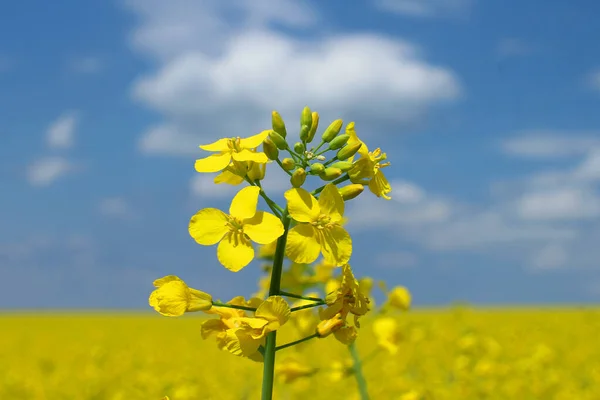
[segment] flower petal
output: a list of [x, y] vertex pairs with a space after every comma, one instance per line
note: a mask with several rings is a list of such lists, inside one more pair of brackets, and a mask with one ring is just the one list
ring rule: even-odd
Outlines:
[[205, 339], [214, 333], [217, 333], [225, 331], [227, 329], [225, 324], [223, 323], [221, 319], [210, 319], [202, 323], [201, 328], [201, 338]]
[[392, 190], [391, 186], [382, 171], [379, 168], [375, 173], [368, 186], [372, 193], [378, 197], [382, 197], [387, 200], [391, 200], [391, 196], [386, 195], [391, 192]]
[[244, 149], [238, 152], [233, 152], [232, 155], [233, 159], [240, 162], [249, 161], [253, 161], [260, 164], [266, 164], [269, 160], [264, 152], [257, 152], [251, 151], [247, 149]]
[[301, 188], [296, 188], [286, 191], [284, 195], [287, 201], [288, 211], [291, 217], [298, 222], [311, 222], [317, 220], [321, 212], [318, 202], [309, 192]]
[[228, 329], [224, 335], [220, 335], [217, 339], [217, 345], [222, 350], [226, 350], [234, 355], [248, 357], [255, 353], [260, 345], [260, 341], [253, 339], [242, 329]]
[[344, 211], [344, 201], [342, 197], [334, 184], [327, 184], [322, 192], [318, 201], [321, 213], [328, 215], [334, 223], [341, 221], [343, 217]]
[[226, 168], [229, 164], [231, 160], [231, 154], [228, 152], [222, 152], [224, 153], [214, 154], [209, 156], [205, 158], [196, 160], [195, 165], [196, 172], [205, 173], [217, 172]]
[[204, 145], [200, 145], [199, 147], [205, 151], [220, 152], [228, 151], [229, 149], [228, 143], [232, 140], [228, 138], [222, 138], [210, 144]]
[[256, 214], [258, 199], [260, 188], [255, 186], [249, 186], [240, 190], [233, 198], [229, 211], [231, 216], [242, 220], [252, 218]]
[[189, 225], [189, 233], [196, 242], [202, 245], [213, 245], [220, 241], [223, 237], [230, 229], [228, 225], [228, 219], [226, 214], [219, 210], [214, 208], [207, 208], [197, 212], [191, 219]]
[[279, 238], [284, 232], [284, 228], [281, 220], [274, 215], [263, 211], [259, 211], [251, 218], [243, 220], [243, 227], [244, 233], [248, 235], [254, 242], [265, 245], [273, 242]]
[[233, 272], [237, 272], [249, 264], [254, 257], [254, 250], [251, 244], [242, 234], [229, 232], [220, 242], [217, 251], [217, 256], [222, 265]]
[[362, 145], [358, 150], [358, 154], [364, 157], [368, 157], [368, 148], [366, 144], [359, 139], [354, 128], [355, 125], [354, 122], [350, 122], [346, 127], [346, 131], [345, 133], [349, 135], [351, 139], [349, 139], [347, 144], [352, 145], [358, 142], [363, 144]]
[[299, 224], [290, 230], [288, 234], [286, 246], [286, 254], [293, 262], [304, 264], [309, 264], [313, 262], [318, 258], [321, 246], [317, 239], [317, 232], [311, 225], [305, 224]]
[[253, 149], [257, 147], [264, 142], [264, 141], [269, 134], [271, 130], [265, 130], [260, 133], [249, 137], [241, 139], [240, 144], [240, 146], [244, 149]]
[[214, 179], [214, 183], [217, 184], [226, 183], [232, 185], [237, 185], [241, 184], [244, 180], [243, 176], [238, 175], [231, 170], [228, 168], [224, 170], [218, 175]]
[[323, 235], [320, 236], [321, 242], [321, 251], [324, 257], [325, 261], [338, 265], [346, 264], [350, 259], [352, 252], [352, 241], [350, 236], [344, 228], [337, 225], [323, 231]]
[[356, 338], [358, 334], [358, 332], [356, 328], [352, 326], [348, 326], [340, 328], [333, 333], [336, 339], [342, 343], [348, 345], [355, 341]]
[[281, 325], [285, 324], [289, 320], [291, 312], [290, 307], [283, 297], [279, 296], [271, 296], [266, 300], [259, 306], [255, 312], [255, 317], [264, 319], [270, 322], [277, 322]]
[[167, 283], [173, 281], [182, 281], [180, 278], [174, 275], [169, 275], [158, 279], [153, 282], [153, 285], [158, 288]]

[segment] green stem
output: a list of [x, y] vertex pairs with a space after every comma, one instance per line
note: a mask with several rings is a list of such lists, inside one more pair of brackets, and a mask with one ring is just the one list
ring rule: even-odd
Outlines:
[[255, 182], [246, 176], [244, 179], [249, 183], [254, 186], [256, 186], [260, 188], [260, 192], [259, 193], [260, 195], [265, 201], [269, 207], [274, 213], [280, 219], [284, 210], [271, 199], [268, 196], [262, 187], [259, 180]]
[[282, 163], [279, 159], [274, 160], [277, 162], [277, 163], [282, 169], [284, 171], [290, 176], [292, 176], [292, 173], [284, 168], [284, 167]]
[[300, 299], [319, 302], [324, 302], [324, 300], [320, 298], [304, 296], [291, 293], [282, 291], [280, 291], [279, 295], [283, 296]]
[[250, 311], [256, 311], [256, 308], [251, 307], [241, 306], [223, 303], [213, 301], [212, 304], [213, 306], [230, 308], [243, 310]]
[[316, 154], [318, 151], [326, 142], [322, 140], [318, 146], [317, 147], [317, 148], [312, 151], [313, 155], [317, 156], [316, 155]]
[[[282, 219], [284, 230], [283, 235], [278, 239], [274, 258], [269, 291], [269, 296], [280, 295], [280, 288], [283, 262], [284, 258], [287, 237], [291, 221], [287, 208], [283, 211]], [[262, 393], [261, 400], [272, 400], [272, 396], [274, 380], [275, 354], [276, 352], [276, 330], [267, 334], [265, 346], [263, 372]]]
[[311, 308], [319, 306], [326, 304], [325, 302], [318, 302], [310, 304], [296, 307], [291, 308], [291, 312], [299, 311], [305, 309]]
[[337, 156], [335, 156], [335, 157], [324, 163], [325, 168], [326, 167], [331, 164], [332, 164], [337, 161], [338, 161]]
[[362, 363], [359, 355], [357, 350], [355, 342], [354, 342], [348, 346], [351, 356], [353, 360], [354, 364], [352, 368], [355, 376], [360, 394], [361, 400], [369, 400], [369, 394], [368, 394], [366, 381], [362, 372]]
[[316, 333], [314, 334], [309, 336], [302, 339], [297, 340], [293, 342], [292, 342], [276, 347], [276, 351], [282, 350], [282, 349], [296, 345], [305, 341], [307, 341], [314, 338], [319, 337], [318, 333]]
[[[340, 183], [344, 182], [350, 179], [349, 175], [345, 175], [331, 182], [332, 184], [336, 185]], [[325, 185], [316, 189], [311, 193], [313, 196], [318, 194], [321, 192], [322, 192], [326, 185]]]

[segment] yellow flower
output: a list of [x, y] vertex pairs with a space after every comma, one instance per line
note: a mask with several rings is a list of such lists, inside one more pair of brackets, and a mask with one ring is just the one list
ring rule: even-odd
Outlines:
[[260, 189], [255, 186], [249, 186], [239, 191], [232, 201], [228, 215], [215, 208], [209, 208], [201, 210], [192, 217], [189, 224], [189, 233], [200, 245], [213, 245], [218, 243], [217, 256], [221, 264], [235, 273], [250, 263], [254, 257], [254, 250], [250, 240], [260, 244], [267, 244], [272, 242], [282, 235], [284, 231], [283, 225], [277, 217], [269, 213], [257, 210], [257, 206]]
[[242, 162], [234, 161], [213, 179], [215, 184], [219, 184], [224, 183], [235, 186], [244, 182], [246, 175], [253, 182], [264, 179], [266, 168], [266, 164], [263, 164], [251, 161], [247, 162]]
[[354, 129], [354, 123], [352, 122], [346, 127], [346, 132], [350, 137], [347, 145], [351, 145], [358, 142], [363, 144], [358, 151], [360, 158], [348, 173], [352, 183], [356, 183], [368, 185], [371, 192], [378, 197], [382, 197], [388, 201], [392, 198], [386, 194], [391, 192], [391, 186], [381, 169], [390, 165], [390, 162], [383, 163], [387, 158], [386, 153], [382, 153], [380, 148], [375, 149], [373, 152], [369, 152], [367, 145], [358, 138]]
[[[217, 346], [222, 350], [226, 350], [234, 355], [247, 357], [259, 362], [263, 358], [257, 354], [259, 346], [264, 343], [265, 335], [276, 330], [288, 321], [291, 313], [290, 308], [286, 301], [281, 296], [271, 296], [259, 305], [253, 317], [247, 317], [243, 310], [231, 309], [223, 307], [214, 307], [209, 313], [220, 315], [221, 319], [213, 319], [206, 321], [202, 324], [201, 334], [204, 339], [212, 334], [216, 334]], [[247, 304], [242, 297], [238, 297], [229, 302], [229, 304], [254, 306], [258, 300], [253, 299]]]
[[188, 287], [185, 282], [176, 276], [170, 275], [154, 281], [153, 284], [157, 289], [152, 292], [149, 298], [149, 305], [153, 307], [156, 311], [165, 316], [181, 316], [186, 312], [205, 311], [210, 310], [212, 306], [212, 297], [208, 294], [192, 288]]
[[342, 265], [349, 261], [352, 251], [352, 240], [347, 231], [341, 226], [344, 210], [344, 203], [341, 196], [333, 184], [327, 184], [324, 189], [318, 201], [306, 190], [299, 188], [290, 189], [284, 194], [287, 200], [289, 215], [299, 223], [290, 230], [287, 239], [286, 254], [294, 262], [306, 264], [314, 262], [322, 252], [326, 262], [336, 265]]
[[321, 321], [317, 326], [317, 331], [318, 335], [322, 338], [327, 336], [333, 332], [334, 332], [343, 326], [345, 322], [342, 318], [340, 312], [333, 317], [333, 318]]
[[401, 286], [397, 286], [391, 290], [388, 294], [388, 301], [390, 306], [397, 308], [401, 310], [405, 310], [405, 311], [409, 309], [411, 304], [411, 295], [407, 288]]
[[263, 258], [268, 260], [272, 260], [275, 254], [276, 249], [277, 241], [273, 241], [273, 242], [259, 246], [259, 252], [258, 256], [259, 258]]
[[276, 366], [275, 370], [276, 376], [284, 382], [282, 383], [290, 383], [300, 378], [310, 376], [317, 372], [319, 368], [310, 367], [303, 364], [292, 358], [285, 359]]
[[395, 355], [398, 351], [398, 345], [401, 339], [397, 322], [394, 318], [388, 317], [380, 318], [374, 321], [373, 326], [373, 330], [379, 346], [390, 352], [390, 354]]
[[251, 161], [262, 164], [267, 163], [268, 159], [264, 152], [257, 152], [251, 151], [261, 144], [269, 134], [269, 131], [264, 131], [256, 135], [243, 139], [239, 137], [221, 139], [211, 144], [199, 146], [201, 149], [217, 153], [202, 159], [195, 160], [195, 168], [197, 172], [204, 172], [208, 173], [221, 171], [228, 167], [232, 161], [244, 162]]
[[350, 266], [347, 264], [342, 267], [342, 278], [341, 283], [335, 291], [328, 293], [326, 298], [327, 308], [319, 310], [320, 316], [322, 320], [333, 318], [334, 314], [341, 313], [343, 319], [350, 313], [354, 314], [355, 325], [359, 326], [358, 321], [358, 317], [366, 314], [369, 310], [369, 300], [360, 289], [359, 282], [355, 279]]

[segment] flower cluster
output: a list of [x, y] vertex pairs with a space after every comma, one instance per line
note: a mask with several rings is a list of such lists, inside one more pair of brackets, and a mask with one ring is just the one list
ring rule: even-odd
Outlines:
[[[189, 224], [189, 234], [200, 246], [216, 246], [217, 259], [228, 271], [239, 272], [256, 258], [255, 244], [261, 245], [257, 256], [272, 263], [263, 269], [271, 275], [261, 279], [259, 293], [248, 301], [239, 296], [225, 303], [213, 300], [211, 295], [189, 287], [180, 278], [170, 275], [153, 282], [157, 289], [150, 295], [149, 304], [164, 316], [180, 316], [187, 312], [201, 311], [219, 317], [202, 322], [202, 338], [214, 336], [220, 349], [257, 361], [264, 361], [266, 385], [272, 385], [275, 351], [301, 344], [309, 339], [326, 337], [331, 334], [344, 344], [351, 344], [356, 339], [360, 325], [358, 319], [369, 311], [373, 303], [368, 296], [374, 282], [370, 279], [356, 280], [349, 264], [353, 247], [352, 238], [344, 226], [345, 203], [359, 196], [367, 186], [375, 196], [390, 200], [391, 186], [381, 170], [389, 165], [386, 154], [378, 148], [372, 152], [357, 136], [354, 122], [349, 123], [342, 134], [343, 120], [335, 120], [323, 131], [319, 145], [311, 146], [318, 130], [319, 114], [305, 107], [300, 118], [299, 141], [292, 145], [288, 143], [288, 131], [282, 118], [275, 110], [272, 114], [272, 128], [246, 138], [236, 137], [224, 138], [199, 147], [211, 154], [194, 162], [198, 173], [216, 173], [214, 184], [245, 185], [233, 198], [227, 213], [217, 208], [205, 208], [192, 215]], [[281, 207], [265, 191], [261, 182], [268, 176], [269, 165], [276, 165], [289, 175], [291, 188], [283, 193], [285, 204]], [[290, 321], [304, 337], [296, 341], [277, 346], [275, 332]], [[290, 376], [310, 375], [316, 370], [299, 366], [290, 361], [286, 370]], [[320, 186], [309, 188], [309, 177], [325, 182]], [[289, 269], [284, 269], [285, 256], [291, 261]], [[269, 210], [259, 210], [261, 198]], [[284, 297], [295, 299], [296, 303], [290, 306]], [[334, 278], [336, 268], [342, 272], [340, 278]], [[351, 313], [354, 320], [353, 325], [346, 321]], [[313, 311], [319, 306], [318, 321]], [[312, 266], [321, 256], [323, 261]], [[313, 293], [303, 294], [312, 289], [318, 289]], [[263, 392], [270, 390], [263, 385]]]

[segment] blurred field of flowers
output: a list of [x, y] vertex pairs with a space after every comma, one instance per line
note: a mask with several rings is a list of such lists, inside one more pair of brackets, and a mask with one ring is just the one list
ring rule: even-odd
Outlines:
[[[357, 344], [364, 362], [363, 368], [372, 399], [537, 399], [600, 400], [600, 309], [505, 309], [483, 310], [457, 307], [449, 310], [419, 310], [392, 317], [398, 322], [396, 335], [376, 336], [373, 327], [382, 320], [375, 317], [365, 318]], [[211, 341], [203, 341], [200, 336], [200, 319], [192, 315], [177, 320], [142, 314], [48, 314], [5, 314], [0, 317], [0, 398], [23, 400], [100, 399], [123, 400], [160, 399], [167, 394], [171, 400], [200, 399], [259, 399], [262, 365], [220, 352]], [[344, 370], [349, 363], [347, 348], [328, 338], [281, 351], [277, 356], [278, 383], [275, 389], [276, 399], [358, 399], [355, 382]], [[278, 338], [282, 343], [296, 338], [294, 328], [285, 326]]]

